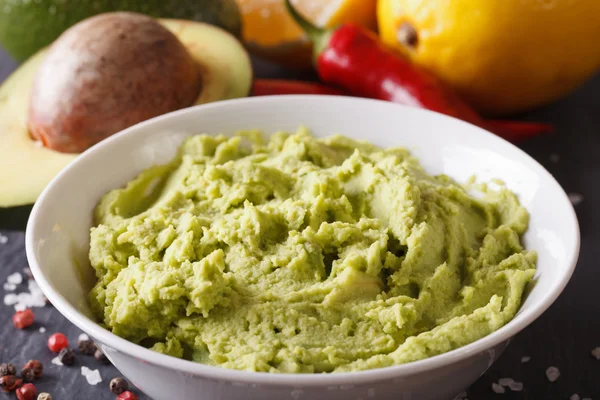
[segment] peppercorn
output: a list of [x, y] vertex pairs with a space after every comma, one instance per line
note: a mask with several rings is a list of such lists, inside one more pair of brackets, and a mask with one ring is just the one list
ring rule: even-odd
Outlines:
[[118, 395], [128, 390], [129, 385], [127, 381], [123, 378], [119, 377], [116, 377], [111, 380], [109, 385], [111, 392]]
[[96, 347], [95, 343], [91, 340], [78, 340], [77, 345], [78, 343], [78, 348], [81, 353], [89, 355], [93, 355], [96, 351]]
[[9, 363], [4, 363], [0, 364], [0, 376], [12, 375], [16, 375], [16, 368], [13, 364]]
[[58, 359], [65, 365], [73, 365], [75, 361], [75, 354], [73, 350], [69, 348], [63, 348], [59, 353], [58, 355]]
[[39, 378], [42, 376], [43, 372], [43, 365], [40, 361], [36, 360], [30, 360], [23, 366], [22, 370], [26, 369], [28, 368], [33, 370], [35, 378]]
[[2, 390], [6, 392], [10, 392], [15, 391], [18, 387], [22, 385], [22, 379], [17, 378], [15, 375], [6, 375], [1, 377], [0, 378], [0, 388], [2, 388]]
[[21, 372], [21, 376], [24, 382], [33, 382], [33, 381], [35, 378], [35, 373], [33, 369], [31, 368], [23, 368]]
[[94, 354], [95, 359], [103, 363], [107, 363], [109, 362], [107, 358], [104, 354], [100, 349], [97, 349]]
[[126, 391], [117, 396], [117, 400], [138, 400], [138, 397], [133, 393], [129, 391]]
[[49, 393], [43, 392], [39, 394], [37, 400], [53, 400], [51, 395]]
[[37, 395], [37, 391], [36, 387], [32, 384], [28, 383], [18, 388], [16, 392], [18, 400], [35, 400], [35, 399]]
[[51, 335], [48, 340], [48, 346], [51, 351], [55, 353], [58, 353], [63, 349], [68, 347], [68, 340], [64, 334], [60, 333], [56, 333], [52, 335]]
[[32, 325], [34, 321], [34, 315], [30, 308], [25, 310], [19, 311], [14, 314], [12, 318], [14, 326], [19, 329], [24, 329]]

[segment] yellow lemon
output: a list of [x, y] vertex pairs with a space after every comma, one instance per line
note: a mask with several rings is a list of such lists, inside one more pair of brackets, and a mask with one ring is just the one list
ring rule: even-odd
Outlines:
[[452, 87], [475, 107], [486, 114], [505, 114], [523, 111], [552, 101], [565, 94], [591, 76], [600, 66], [600, 0], [378, 0], [377, 11], [381, 39], [387, 44], [401, 50], [415, 62], [432, 72]]
[[[302, 30], [294, 21], [285, 9], [284, 0], [236, 0], [242, 15], [242, 36], [243, 40], [250, 51], [265, 58], [291, 66], [300, 67], [307, 67], [311, 65], [311, 44]], [[310, 21], [319, 27], [332, 27], [344, 22], [353, 22], [372, 29], [376, 26], [376, 0], [292, 0], [293, 5]]]

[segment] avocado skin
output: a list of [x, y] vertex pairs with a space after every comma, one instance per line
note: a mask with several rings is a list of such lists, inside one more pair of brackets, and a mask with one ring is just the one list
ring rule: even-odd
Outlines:
[[211, 24], [221, 27], [238, 37], [241, 32], [241, 17], [235, 0], [0, 0], [0, 45], [14, 58], [19, 61], [23, 61], [37, 51], [53, 42], [64, 31], [81, 20], [100, 13], [116, 11], [128, 11], [142, 13], [153, 17], [194, 20]]

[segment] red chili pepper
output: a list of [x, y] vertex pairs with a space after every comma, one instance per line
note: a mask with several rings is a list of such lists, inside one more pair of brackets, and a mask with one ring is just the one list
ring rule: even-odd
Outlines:
[[431, 74], [413, 64], [407, 59], [381, 43], [376, 35], [362, 27], [352, 24], [344, 24], [334, 30], [328, 31], [315, 27], [296, 12], [289, 0], [285, 0], [286, 6], [291, 15], [313, 41], [316, 67], [319, 77], [323, 82], [344, 88], [352, 95], [378, 99], [427, 109], [461, 119], [489, 130], [509, 140], [514, 140], [550, 131], [553, 127], [547, 124], [514, 122], [506, 123], [488, 122]]
[[317, 83], [313, 83], [289, 80], [269, 79], [255, 79], [252, 86], [251, 95], [254, 96], [279, 95], [292, 94], [308, 94], [331, 95], [346, 95], [343, 91]]

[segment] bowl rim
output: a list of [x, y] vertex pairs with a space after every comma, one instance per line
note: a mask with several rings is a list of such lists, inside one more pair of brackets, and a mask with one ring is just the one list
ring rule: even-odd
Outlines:
[[565, 259], [567, 264], [565, 270], [542, 300], [536, 303], [519, 318], [515, 318], [499, 329], [480, 339], [451, 351], [409, 363], [353, 372], [310, 374], [273, 373], [236, 370], [207, 365], [177, 358], [158, 353], [122, 338], [105, 329], [72, 306], [54, 289], [44, 275], [40, 266], [43, 262], [38, 259], [34, 245], [42, 206], [53, 191], [55, 185], [89, 155], [101, 150], [128, 135], [145, 128], [159, 121], [171, 119], [175, 120], [181, 116], [195, 113], [200, 109], [228, 107], [250, 103], [263, 102], [267, 106], [270, 102], [295, 101], [324, 102], [340, 101], [360, 103], [379, 103], [388, 107], [401, 107], [415, 113], [423, 113], [430, 117], [447, 119], [450, 124], [463, 124], [471, 130], [478, 129], [480, 133], [511, 147], [514, 152], [532, 163], [538, 172], [557, 185], [561, 196], [570, 204], [567, 195], [553, 176], [539, 163], [521, 149], [487, 131], [458, 119], [427, 110], [410, 107], [378, 100], [342, 96], [320, 95], [277, 95], [236, 99], [195, 106], [165, 114], [137, 124], [118, 133], [89, 148], [64, 168], [46, 187], [33, 206], [26, 228], [26, 255], [37, 284], [58, 311], [80, 329], [109, 347], [145, 362], [195, 376], [222, 381], [232, 381], [249, 384], [322, 386], [360, 384], [405, 377], [453, 364], [505, 342], [529, 325], [548, 309], [562, 292], [573, 274], [579, 256], [580, 244], [580, 228], [574, 208], [570, 206], [568, 212], [570, 222], [575, 231], [574, 246]]

